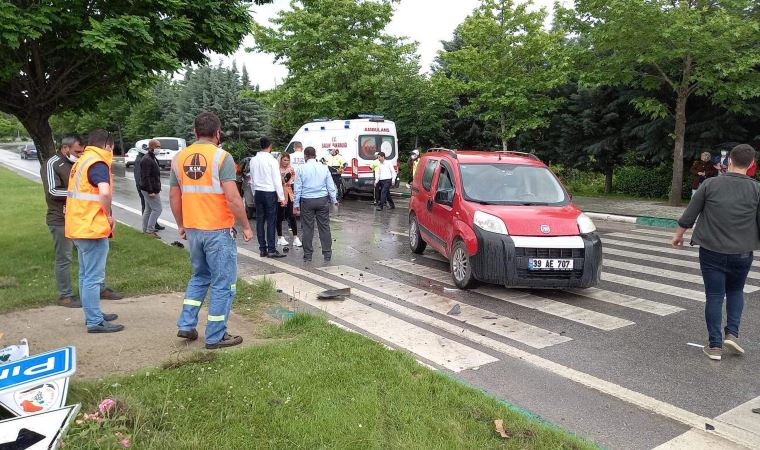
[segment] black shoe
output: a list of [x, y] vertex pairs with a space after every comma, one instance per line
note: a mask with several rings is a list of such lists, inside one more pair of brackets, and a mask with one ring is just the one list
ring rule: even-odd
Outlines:
[[383, 209], [382, 207], [378, 207], [377, 206], [376, 211], [382, 211]]
[[188, 340], [190, 341], [194, 341], [198, 338], [198, 334], [196, 329], [191, 329], [193, 330], [179, 330], [177, 334], [177, 337], [183, 338]]
[[330, 262], [331, 261], [331, 257], [324, 257], [324, 261], [326, 262]]
[[225, 333], [225, 334], [221, 341], [211, 344], [205, 344], [205, 349], [216, 349], [233, 346], [240, 345], [243, 341], [242, 337], [230, 335], [229, 333]]
[[112, 333], [122, 331], [124, 328], [124, 326], [119, 324], [114, 324], [104, 321], [99, 324], [95, 326], [86, 328], [88, 333]]
[[268, 257], [268, 253], [264, 251], [261, 251], [260, 253], [260, 257], [264, 258]]
[[388, 208], [391, 210], [395, 209], [396, 208], [395, 205], [392, 205]]
[[103, 317], [104, 321], [109, 322], [111, 322], [117, 319], [118, 317], [118, 315], [114, 313], [103, 313]]
[[304, 262], [312, 262], [312, 257], [310, 256], [304, 256], [303, 258]]
[[100, 295], [100, 299], [103, 300], [119, 300], [124, 298], [123, 294], [120, 293], [113, 290], [109, 288], [106, 288], [101, 291]]
[[284, 254], [283, 254], [276, 250], [273, 252], [269, 253], [269, 257], [272, 258], [282, 258], [288, 256]]
[[165, 230], [165, 227], [157, 223], [155, 226], [155, 228], [158, 232], [159, 231]]

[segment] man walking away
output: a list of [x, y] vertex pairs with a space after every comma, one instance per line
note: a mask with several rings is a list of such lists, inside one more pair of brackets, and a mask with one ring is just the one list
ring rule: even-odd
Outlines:
[[72, 240], [78, 250], [79, 268], [79, 290], [88, 333], [108, 333], [122, 331], [124, 326], [111, 323], [119, 316], [115, 314], [103, 314], [100, 308], [101, 292], [105, 276], [106, 264], [109, 248], [109, 239], [113, 236], [114, 222], [111, 208], [113, 181], [111, 170], [114, 142], [112, 134], [102, 129], [95, 129], [89, 133], [88, 145], [82, 155], [73, 166], [69, 177], [65, 219], [65, 236]]
[[305, 159], [303, 147], [302, 143], [298, 141], [293, 142], [294, 151], [291, 156], [291, 165], [297, 170], [305, 164]]
[[73, 164], [84, 151], [81, 138], [77, 135], [68, 135], [63, 138], [60, 150], [41, 166], [41, 177], [46, 194], [47, 210], [46, 221], [53, 239], [55, 251], [55, 274], [58, 293], [58, 304], [65, 307], [77, 308], [81, 306], [81, 302], [73, 294], [71, 283], [71, 269], [73, 246], [72, 242], [65, 237], [65, 222], [64, 213], [67, 197], [67, 190], [69, 178]]
[[275, 238], [278, 207], [278, 201], [280, 206], [287, 206], [287, 201], [284, 194], [278, 161], [271, 155], [272, 147], [271, 141], [263, 136], [260, 140], [261, 149], [250, 162], [251, 187], [254, 192], [254, 199], [256, 211], [256, 229], [261, 257], [269, 257], [278, 258], [286, 256], [277, 251]]
[[177, 336], [189, 340], [197, 339], [198, 314], [209, 289], [211, 290], [205, 334], [205, 347], [209, 350], [242, 344], [242, 337], [227, 333], [227, 323], [236, 291], [237, 271], [237, 259], [235, 219], [242, 225], [244, 241], [249, 241], [253, 235], [236, 184], [235, 162], [230, 154], [216, 147], [221, 137], [221, 124], [217, 116], [210, 112], [202, 112], [195, 118], [194, 129], [198, 141], [178, 152], [173, 158], [170, 179], [170, 204], [178, 229], [179, 237], [189, 241], [192, 274], [187, 286], [182, 310], [177, 323], [179, 330]]
[[317, 223], [324, 261], [330, 262], [332, 254], [332, 242], [329, 219], [330, 203], [338, 205], [336, 188], [328, 167], [316, 161], [316, 150], [312, 147], [307, 147], [304, 153], [307, 162], [296, 172], [294, 211], [294, 215], [301, 215], [303, 240], [304, 260], [308, 262], [312, 260], [314, 227], [315, 219]]
[[384, 152], [380, 152], [378, 155], [378, 159], [379, 165], [376, 172], [376, 178], [375, 183], [379, 186], [380, 196], [376, 211], [382, 211], [386, 203], [388, 203], [390, 209], [395, 209], [395, 205], [390, 194], [390, 189], [395, 181], [397, 175], [395, 170], [391, 161], [386, 161]]
[[[760, 185], [745, 174], [755, 157], [755, 151], [751, 146], [742, 144], [732, 149], [727, 162], [728, 170], [725, 175], [708, 179], [696, 192], [679, 221], [679, 226], [672, 240], [673, 247], [682, 246], [684, 230], [692, 227], [697, 220], [691, 244], [699, 245], [699, 260], [706, 291], [705, 318], [710, 342], [702, 349], [711, 360], [720, 360], [724, 344], [728, 351], [738, 354], [745, 353], [738, 341], [741, 317], [744, 303], [743, 292], [745, 281], [753, 260], [753, 250], [759, 248], [760, 242], [759, 228], [760, 224]], [[727, 323], [725, 329], [721, 330], [724, 296], [726, 300]]]
[[161, 149], [159, 140], [151, 140], [148, 145], [148, 153], [140, 160], [140, 185], [141, 193], [145, 203], [142, 219], [142, 230], [145, 234], [155, 238], [160, 238], [156, 231], [157, 221], [162, 211], [162, 207], [160, 197], [161, 186], [160, 173], [160, 168], [154, 152]]
[[140, 186], [141, 180], [141, 162], [144, 157], [148, 152], [148, 148], [144, 143], [142, 148], [138, 149], [138, 153], [135, 159], [135, 162], [133, 168], [133, 175], [137, 191], [140, 198], [141, 204], [141, 213], [145, 214], [144, 213], [145, 209], [145, 200]]

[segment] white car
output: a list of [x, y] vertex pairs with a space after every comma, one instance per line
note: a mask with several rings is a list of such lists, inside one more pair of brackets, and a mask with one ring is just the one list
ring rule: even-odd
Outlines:
[[134, 166], [136, 158], [138, 154], [138, 152], [137, 148], [131, 148], [126, 154], [124, 158], [126, 167], [129, 168], [130, 166]]

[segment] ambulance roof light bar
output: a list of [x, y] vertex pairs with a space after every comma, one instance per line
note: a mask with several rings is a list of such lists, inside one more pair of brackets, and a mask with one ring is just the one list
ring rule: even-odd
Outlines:
[[360, 114], [359, 113], [358, 118], [363, 119], [368, 119], [372, 122], [384, 122], [384, 115], [380, 114]]

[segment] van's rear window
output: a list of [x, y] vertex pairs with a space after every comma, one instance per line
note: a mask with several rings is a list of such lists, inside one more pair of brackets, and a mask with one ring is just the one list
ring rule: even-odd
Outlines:
[[163, 149], [172, 150], [178, 150], [179, 148], [179, 144], [178, 140], [174, 139], [158, 139], [161, 145], [162, 150]]
[[359, 137], [359, 149], [358, 154], [361, 159], [367, 160], [371, 160], [375, 159], [374, 153], [381, 151], [385, 153], [387, 159], [393, 159], [396, 155], [395, 140], [393, 136], [383, 135], [363, 135]]

